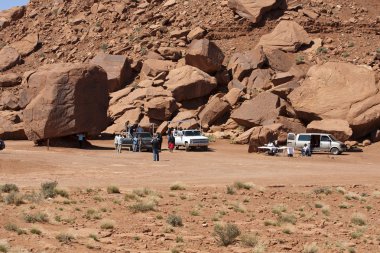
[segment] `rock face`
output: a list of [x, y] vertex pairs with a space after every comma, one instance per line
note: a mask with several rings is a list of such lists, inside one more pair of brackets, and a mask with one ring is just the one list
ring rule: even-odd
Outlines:
[[12, 48], [13, 47], [5, 46], [7, 47], [3, 47], [0, 51], [0, 72], [8, 69], [13, 67], [14, 66], [19, 62], [21, 58], [19, 53], [18, 53], [16, 49]]
[[354, 138], [365, 136], [380, 126], [380, 94], [377, 86], [375, 82], [375, 73], [365, 67], [357, 66], [347, 63], [329, 62], [322, 65], [318, 65], [311, 67], [305, 80], [300, 87], [296, 88], [288, 97], [299, 118], [307, 122], [323, 119], [339, 119], [346, 120], [352, 129]]
[[311, 43], [311, 39], [306, 31], [300, 25], [293, 21], [281, 21], [270, 34], [262, 36], [257, 46], [262, 46], [269, 49], [280, 49], [284, 51], [291, 52], [295, 52], [303, 45], [308, 45]]
[[28, 55], [34, 51], [36, 49], [40, 42], [39, 41], [39, 35], [37, 34], [29, 34], [19, 41], [12, 43], [10, 46], [15, 49], [23, 57]]
[[141, 80], [147, 79], [150, 78], [155, 78], [159, 75], [160, 75], [160, 79], [164, 79], [167, 75], [169, 71], [175, 67], [176, 63], [170, 61], [162, 60], [150, 59], [148, 59], [144, 61], [141, 71], [140, 76], [141, 74]]
[[327, 133], [331, 134], [339, 140], [343, 142], [347, 140], [351, 137], [352, 133], [352, 130], [346, 120], [332, 119], [325, 119], [327, 120], [314, 121], [307, 125], [307, 127], [306, 131], [309, 133]]
[[24, 125], [19, 114], [20, 113], [8, 111], [0, 111], [0, 139], [7, 140], [5, 139], [18, 140], [26, 140], [27, 138], [25, 134], [24, 127]]
[[248, 77], [254, 69], [256, 69], [262, 67], [266, 61], [266, 57], [261, 47], [260, 47], [253, 50], [244, 52], [242, 53], [235, 53], [231, 58], [228, 64], [227, 68], [234, 79], [241, 81], [246, 77]]
[[22, 78], [22, 77], [18, 75], [13, 73], [9, 73], [9, 74], [0, 75], [0, 88], [3, 87], [11, 87], [16, 86], [20, 84], [21, 84]]
[[165, 86], [173, 93], [173, 97], [178, 101], [188, 100], [205, 96], [210, 94], [210, 93], [216, 86], [216, 79], [210, 76], [206, 73], [194, 67], [186, 65], [180, 68], [170, 71], [167, 77], [167, 81], [165, 82]]
[[261, 125], [273, 124], [277, 117], [286, 114], [286, 103], [280, 98], [272, 93], [268, 92], [263, 92], [251, 100], [246, 101], [236, 110], [231, 114], [231, 118], [241, 125], [243, 126], [250, 127]]
[[112, 55], [101, 53], [94, 57], [91, 61], [92, 64], [98, 65], [102, 67], [106, 71], [108, 80], [108, 88], [109, 92], [113, 92], [118, 90], [122, 88], [126, 85], [132, 74], [129, 62], [127, 57], [122, 55]]
[[170, 119], [172, 115], [178, 108], [174, 98], [170, 97], [158, 97], [151, 99], [147, 104], [147, 113], [148, 117], [154, 119], [163, 121], [166, 120]]
[[254, 152], [258, 152], [258, 147], [262, 146], [265, 144], [267, 144], [276, 140], [278, 136], [277, 132], [270, 126], [257, 126], [259, 127], [254, 127], [250, 136], [248, 152], [250, 153]]
[[228, 2], [228, 6], [239, 15], [249, 20], [254, 23], [256, 23], [260, 21], [264, 13], [265, 13], [278, 6], [278, 4], [282, 1], [276, 0], [229, 0]]
[[224, 59], [224, 55], [222, 51], [212, 42], [207, 39], [202, 39], [200, 40], [193, 40], [189, 47], [187, 54], [185, 58], [186, 64], [196, 67], [205, 72], [209, 74], [213, 74], [219, 70], [222, 64]]
[[0, 12], [0, 29], [2, 29], [8, 26], [9, 26], [12, 21], [15, 21], [23, 17], [25, 13], [26, 9], [26, 7], [24, 6], [18, 6], [7, 10], [1, 11]]
[[36, 95], [31, 101], [25, 109], [23, 113], [25, 126], [25, 132], [29, 140], [36, 140], [61, 137], [78, 133], [97, 134], [106, 128], [107, 124], [108, 93], [107, 86], [107, 76], [103, 69], [95, 65], [81, 64], [55, 64], [51, 65], [46, 65], [38, 69], [36, 73], [32, 74], [31, 78], [35, 75], [38, 77], [40, 88]]
[[209, 102], [202, 111], [198, 115], [203, 128], [207, 129], [208, 128], [217, 120], [228, 112], [231, 108], [231, 107], [228, 102], [224, 101], [220, 96], [216, 95], [211, 98]]

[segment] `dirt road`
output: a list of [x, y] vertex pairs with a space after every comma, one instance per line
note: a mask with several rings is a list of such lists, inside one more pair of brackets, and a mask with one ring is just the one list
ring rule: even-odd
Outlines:
[[247, 146], [231, 145], [224, 141], [213, 143], [209, 152], [194, 152], [176, 151], [172, 154], [164, 150], [161, 154], [161, 161], [157, 163], [153, 162], [151, 153], [136, 153], [124, 151], [120, 154], [114, 153], [112, 141], [93, 141], [94, 148], [83, 150], [72, 148], [58, 148], [54, 147], [47, 151], [46, 147], [33, 147], [30, 142], [22, 141], [8, 141], [6, 149], [0, 152], [0, 183], [11, 182], [26, 187], [38, 187], [40, 183], [49, 180], [57, 180], [61, 186], [69, 187], [106, 186], [112, 184], [128, 188], [145, 186], [154, 187], [164, 186], [179, 181], [192, 186], [220, 186], [239, 180], [265, 186], [270, 185], [336, 185], [359, 184], [373, 185], [380, 182], [380, 174], [379, 157], [380, 144], [373, 145], [367, 148], [361, 153], [349, 153], [339, 156], [331, 156], [327, 154], [317, 154], [309, 158], [299, 157], [292, 158], [282, 157], [272, 157], [261, 154], [247, 154]]

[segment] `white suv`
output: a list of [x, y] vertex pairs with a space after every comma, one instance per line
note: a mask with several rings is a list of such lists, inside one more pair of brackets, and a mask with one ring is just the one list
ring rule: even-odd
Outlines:
[[208, 149], [209, 141], [207, 137], [203, 136], [199, 130], [185, 130], [181, 131], [177, 131], [175, 134], [174, 132], [175, 141], [175, 145], [178, 149], [181, 146], [185, 147], [186, 151], [190, 151], [193, 147], [194, 148], [198, 147], [205, 151], [209, 150]]

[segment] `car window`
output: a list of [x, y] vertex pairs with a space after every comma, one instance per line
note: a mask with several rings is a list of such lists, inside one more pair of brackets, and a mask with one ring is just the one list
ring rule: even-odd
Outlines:
[[321, 142], [330, 142], [330, 138], [327, 136], [322, 135], [321, 138]]
[[299, 135], [298, 140], [299, 141], [310, 141], [311, 140], [311, 136], [309, 135]]
[[151, 138], [151, 134], [149, 133], [139, 133], [138, 136], [142, 138]]
[[185, 131], [184, 134], [186, 136], [200, 136], [201, 134], [201, 132], [197, 130], [193, 130], [195, 131]]

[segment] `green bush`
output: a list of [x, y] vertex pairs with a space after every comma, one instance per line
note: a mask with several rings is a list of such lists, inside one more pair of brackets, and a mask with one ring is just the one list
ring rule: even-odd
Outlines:
[[235, 224], [227, 223], [226, 225], [216, 224], [214, 228], [214, 236], [215, 236], [218, 243], [223, 246], [227, 246], [235, 242], [236, 239], [241, 233], [239, 229]]
[[21, 194], [17, 192], [12, 191], [4, 198], [4, 202], [9, 205], [13, 204], [17, 206], [18, 206], [25, 203], [24, 199], [24, 195]]
[[56, 181], [52, 181], [50, 182], [46, 182], [41, 184], [41, 192], [45, 199], [46, 198], [53, 198], [57, 195], [56, 188], [58, 184], [58, 182]]
[[0, 186], [0, 191], [5, 193], [9, 193], [13, 191], [14, 192], [19, 192], [19, 187], [18, 189], [17, 185], [13, 184], [7, 184]]
[[107, 193], [110, 194], [120, 194], [120, 191], [118, 187], [114, 186], [108, 186], [107, 189]]
[[58, 241], [64, 244], [71, 244], [69, 243], [73, 242], [74, 238], [72, 235], [65, 233], [61, 233], [57, 235], [56, 238]]
[[44, 213], [39, 212], [35, 214], [25, 214], [24, 217], [25, 222], [30, 223], [35, 223], [39, 222], [41, 223], [45, 223], [49, 221], [48, 215]]

